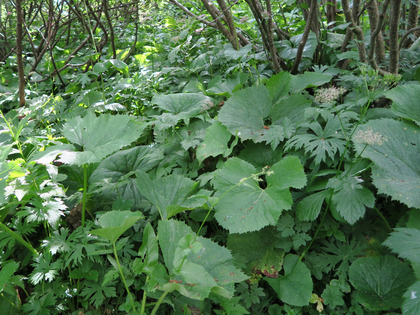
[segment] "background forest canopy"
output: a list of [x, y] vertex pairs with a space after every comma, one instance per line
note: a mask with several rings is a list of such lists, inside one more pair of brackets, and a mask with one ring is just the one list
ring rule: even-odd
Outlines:
[[418, 25], [420, 0], [300, 0], [296, 1], [248, 0], [141, 1], [111, 0], [0, 0], [0, 311], [5, 314], [405, 314], [420, 315], [420, 29]]

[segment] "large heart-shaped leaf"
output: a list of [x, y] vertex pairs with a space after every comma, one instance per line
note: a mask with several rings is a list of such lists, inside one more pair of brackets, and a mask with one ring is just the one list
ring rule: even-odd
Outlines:
[[358, 130], [353, 137], [353, 141], [355, 144], [356, 151], [373, 162], [372, 173], [373, 182], [380, 193], [388, 194], [394, 199], [402, 202], [411, 207], [420, 208], [420, 156], [419, 152], [420, 140], [420, 128], [412, 124], [407, 123], [390, 119], [371, 120], [366, 124], [359, 126]]
[[403, 301], [402, 297], [408, 286], [412, 284], [413, 280], [413, 273], [408, 265], [401, 262], [392, 256], [379, 256], [375, 257], [365, 257], [359, 258], [353, 262], [349, 269], [349, 280], [356, 289], [354, 294], [358, 301], [365, 307], [371, 310], [387, 310], [393, 308], [397, 308], [401, 307]]
[[270, 112], [272, 104], [267, 88], [263, 85], [246, 88], [233, 94], [233, 96], [226, 101], [219, 114], [219, 119], [222, 124], [224, 124], [233, 135], [238, 135], [243, 140], [251, 139], [255, 142], [261, 142], [264, 135], [268, 129], [264, 129], [264, 121], [268, 116]]
[[144, 216], [140, 212], [122, 211], [110, 211], [103, 214], [99, 219], [97, 224], [103, 228], [90, 231], [91, 234], [97, 235], [110, 241], [113, 243], [127, 230], [131, 227], [139, 220]]
[[216, 196], [220, 198], [215, 207], [216, 211], [215, 217], [221, 226], [227, 229], [232, 233], [243, 233], [251, 231], [256, 231], [268, 225], [275, 225], [282, 211], [290, 208], [293, 202], [289, 189], [290, 187], [301, 188], [306, 184], [306, 178], [301, 163], [297, 157], [289, 156], [272, 166], [266, 176], [267, 187], [265, 189], [260, 187], [260, 180], [264, 180], [255, 175], [258, 173], [255, 167], [247, 162], [237, 158], [232, 158], [227, 161], [222, 168], [217, 171], [214, 179], [213, 184], [216, 189]]
[[247, 279], [245, 275], [234, 266], [232, 256], [229, 250], [203, 237], [196, 237], [196, 234], [185, 223], [173, 220], [161, 220], [158, 226], [158, 239], [169, 274], [173, 275], [171, 281], [161, 288], [170, 291], [177, 290], [182, 294], [190, 298], [204, 300], [211, 292], [229, 298], [233, 297], [234, 289], [234, 284]]

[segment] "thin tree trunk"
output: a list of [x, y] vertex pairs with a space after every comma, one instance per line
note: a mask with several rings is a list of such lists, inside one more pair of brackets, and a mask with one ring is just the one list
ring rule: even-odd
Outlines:
[[239, 49], [240, 47], [237, 38], [235, 38], [225, 26], [222, 22], [221, 18], [222, 20], [223, 13], [220, 12], [213, 4], [208, 2], [208, 0], [202, 0], [202, 2], [204, 6], [208, 12], [212, 17], [217, 26], [217, 27], [222, 33], [229, 41], [235, 49]]
[[329, 0], [331, 1], [327, 1], [326, 7], [326, 11], [328, 27], [329, 28], [333, 27], [335, 23], [334, 22], [336, 21], [337, 9], [337, 5], [336, 0]]
[[342, 4], [344, 13], [346, 20], [347, 23], [350, 23], [350, 26], [357, 39], [356, 43], [358, 48], [359, 58], [361, 62], [366, 62], [366, 52], [364, 42], [364, 37], [362, 28], [357, 25], [352, 15], [352, 12], [350, 11], [349, 2], [348, 0], [342, 0]]
[[26, 102], [25, 99], [25, 79], [23, 61], [22, 55], [23, 49], [22, 45], [23, 31], [23, 21], [22, 4], [22, 0], [16, 0], [17, 22], [16, 36], [17, 46], [17, 63], [19, 82], [19, 106], [24, 106]]
[[268, 23], [268, 41], [270, 53], [275, 73], [279, 73], [281, 69], [280, 67], [279, 60], [280, 57], [278, 55], [277, 50], [274, 44], [273, 27], [272, 11], [271, 4], [270, 0], [266, 0], [267, 10], [269, 16]]
[[398, 73], [399, 63], [399, 47], [398, 36], [400, 16], [401, 0], [392, 0], [390, 8], [390, 16], [389, 39], [389, 51], [390, 59], [389, 68], [389, 72], [396, 74]]
[[291, 72], [293, 74], [297, 73], [298, 67], [301, 61], [303, 53], [304, 48], [308, 39], [314, 17], [315, 17], [317, 8], [317, 0], [311, 0], [311, 4], [308, 17], [302, 37], [297, 49], [297, 54], [294, 63], [292, 67]]
[[106, 18], [110, 33], [111, 48], [112, 48], [113, 55], [113, 59], [116, 59], [117, 57], [115, 43], [115, 39], [113, 26], [109, 15], [108, 0], [103, 0], [104, 13]]
[[[408, 10], [407, 32], [411, 30], [416, 28], [418, 24], [420, 0], [412, 0], [410, 4], [410, 6]], [[412, 43], [414, 41], [410, 40], [406, 40], [404, 44], [403, 48], [408, 48]], [[415, 31], [417, 36], [419, 36], [420, 31]]]
[[[375, 37], [371, 41], [371, 46], [374, 42], [374, 46], [376, 58], [376, 61], [379, 65], [385, 58], [385, 48], [383, 35], [381, 29], [382, 27], [379, 28], [379, 33], [377, 33], [376, 37], [373, 35], [379, 23], [379, 11], [378, 4], [377, 0], [370, 0], [367, 5], [367, 10], [369, 18], [371, 30], [372, 37]], [[370, 53], [369, 56], [370, 59]]]
[[384, 23], [385, 17], [390, 1], [391, 0], [385, 0], [382, 5], [381, 13], [380, 13], [377, 25], [375, 29], [371, 34], [370, 49], [369, 47], [368, 59], [371, 66], [380, 73], [380, 74], [385, 75], [387, 72], [380, 68], [377, 63], [374, 54], [375, 56], [375, 49], [376, 47], [375, 42], [379, 33], [381, 32]]

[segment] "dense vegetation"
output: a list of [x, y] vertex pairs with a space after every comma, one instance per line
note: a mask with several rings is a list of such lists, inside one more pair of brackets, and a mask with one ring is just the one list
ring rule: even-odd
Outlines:
[[419, 0], [270, 1], [266, 0], [218, 1], [34, 0], [0, 0], [0, 309], [2, 314], [394, 314], [420, 314], [420, 77]]

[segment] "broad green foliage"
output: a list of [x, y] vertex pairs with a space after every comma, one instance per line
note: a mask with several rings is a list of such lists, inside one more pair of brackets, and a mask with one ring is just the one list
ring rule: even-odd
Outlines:
[[392, 110], [399, 116], [407, 119], [412, 120], [420, 127], [420, 110], [418, 104], [418, 100], [420, 97], [420, 85], [412, 85], [408, 84], [406, 85], [399, 86], [385, 93], [385, 96], [393, 101]]
[[214, 106], [211, 98], [198, 93], [188, 93], [184, 94], [179, 94], [157, 95], [152, 98], [152, 103], [157, 105], [161, 110], [167, 111], [157, 117], [159, 122], [158, 127], [161, 128], [166, 128], [174, 126], [181, 120], [187, 120], [204, 112]]
[[419, 313], [420, 311], [420, 295], [419, 297], [420, 289], [420, 281], [416, 281], [413, 285], [408, 288], [404, 295], [405, 300], [402, 307], [403, 313], [409, 315], [414, 315]]
[[[290, 209], [293, 202], [289, 189], [290, 187], [301, 188], [305, 185], [306, 181], [302, 166], [298, 158], [289, 156], [275, 164], [263, 174], [258, 174], [256, 168], [244, 161], [237, 158], [232, 158], [227, 161], [222, 168], [217, 171], [213, 184], [216, 190], [216, 194], [220, 199], [215, 207], [216, 211], [215, 217], [221, 226], [227, 229], [232, 233], [243, 233], [251, 231], [256, 231], [268, 225], [275, 225], [283, 210]], [[261, 188], [259, 183], [263, 183], [266, 181], [266, 188]], [[265, 175], [265, 180], [260, 176]]]
[[276, 231], [270, 226], [259, 231], [240, 234], [230, 234], [227, 241], [227, 247], [231, 250], [237, 264], [244, 265], [246, 266], [244, 270], [249, 274], [258, 270], [264, 273], [275, 276], [282, 267], [284, 253], [282, 250], [275, 248], [276, 242]]
[[134, 201], [134, 206], [139, 207], [142, 201], [142, 198], [137, 187], [134, 173], [140, 171], [147, 172], [154, 168], [163, 158], [163, 153], [159, 150], [154, 150], [149, 146], [139, 146], [133, 148], [116, 152], [103, 160], [93, 172], [89, 178], [89, 187], [90, 191], [98, 192], [102, 200], [120, 198]]
[[237, 144], [237, 140], [233, 142], [230, 148], [228, 145], [231, 135], [224, 126], [219, 123], [220, 122], [216, 122], [207, 128], [203, 143], [197, 148], [197, 158], [200, 163], [205, 159], [211, 156], [215, 157], [220, 154], [224, 157], [228, 156], [232, 153], [233, 147]]
[[313, 288], [313, 284], [310, 272], [303, 262], [300, 261], [296, 255], [289, 254], [285, 257], [283, 266], [284, 270], [284, 275], [280, 276], [277, 278], [269, 278], [267, 281], [277, 294], [281, 300], [291, 305], [298, 306], [307, 305], [310, 299]]
[[138, 122], [128, 116], [118, 115], [119, 116], [101, 115], [97, 117], [94, 113], [89, 111], [85, 117], [77, 117], [69, 119], [63, 126], [62, 131], [64, 137], [73, 145], [57, 146], [50, 147], [44, 152], [39, 153], [34, 159], [39, 163], [46, 164], [55, 159], [55, 156], [59, 155], [59, 161], [63, 163], [79, 166], [98, 162], [118, 150], [132, 143], [141, 136], [142, 131], [146, 128], [146, 124]]
[[355, 298], [366, 308], [372, 310], [386, 310], [390, 308], [399, 308], [402, 304], [402, 295], [413, 280], [413, 274], [409, 267], [392, 256], [380, 256], [378, 257], [365, 257], [357, 259], [351, 266], [349, 272], [349, 280], [355, 288]]
[[198, 183], [180, 175], [171, 175], [157, 179], [152, 181], [148, 174], [139, 172], [137, 174], [137, 186], [139, 190], [157, 209], [162, 219], [169, 218], [182, 211], [189, 209], [193, 209], [204, 204], [206, 200], [194, 194], [197, 189]]
[[138, 221], [142, 218], [142, 214], [128, 211], [109, 211], [101, 216], [98, 221], [98, 225], [102, 228], [90, 231], [91, 234], [97, 235], [110, 241], [113, 243], [128, 229]]
[[400, 201], [411, 207], [420, 208], [420, 195], [417, 190], [420, 186], [420, 156], [418, 153], [418, 147], [420, 144], [420, 128], [412, 124], [388, 119], [382, 119], [380, 120], [373, 120], [359, 127], [353, 138], [357, 152], [361, 154], [363, 157], [368, 158], [373, 162], [372, 171], [372, 179], [379, 192], [390, 195], [394, 199]]
[[264, 121], [268, 116], [272, 105], [267, 88], [264, 86], [246, 88], [238, 92], [234, 93], [232, 97], [226, 102], [220, 111], [219, 118], [220, 122], [226, 126], [233, 135], [238, 135], [242, 140], [246, 140], [250, 139], [256, 142], [264, 141], [264, 137], [269, 131], [269, 129], [264, 129]]
[[228, 298], [232, 296], [234, 289], [234, 284], [248, 278], [233, 265], [233, 258], [228, 250], [207, 239], [201, 237], [197, 237], [187, 225], [181, 222], [172, 220], [164, 220], [159, 222], [158, 233], [159, 242], [169, 274], [173, 275], [173, 281], [163, 286], [163, 290], [177, 290], [182, 294], [191, 298], [198, 299], [205, 299], [211, 292]]
[[340, 180], [336, 178], [332, 178], [326, 186], [334, 189], [332, 200], [335, 205], [338, 212], [347, 223], [353, 224], [358, 220], [364, 216], [366, 207], [373, 208], [375, 200], [373, 193], [368, 189], [361, 185], [362, 180], [356, 176], [352, 177], [349, 176]]
[[306, 72], [303, 74], [292, 77], [291, 84], [291, 90], [295, 93], [299, 92], [309, 87], [315, 87], [320, 86], [331, 81], [332, 77], [331, 75], [327, 74], [318, 73], [312, 72]]
[[390, 236], [383, 244], [389, 247], [401, 257], [409, 260], [414, 263], [420, 264], [420, 245], [419, 241], [420, 237], [420, 229], [406, 228], [396, 228]]
[[[4, 26], [0, 38], [0, 271], [0, 313], [11, 314], [266, 314], [420, 314], [420, 163], [419, 146], [420, 124], [418, 70], [418, 52], [401, 47], [399, 75], [381, 74], [360, 61], [356, 45], [350, 41], [346, 52], [340, 51], [349, 25], [342, 14], [318, 35], [310, 32], [295, 76], [288, 72], [294, 64], [305, 27], [303, 12], [309, 8], [295, 1], [271, 1], [273, 22], [282, 24], [281, 38], [274, 38], [274, 45], [281, 57], [279, 74], [263, 40], [247, 1], [237, 1], [229, 8], [238, 32], [252, 44], [240, 39], [238, 51], [221, 34], [202, 22], [212, 20], [199, 1], [178, 1], [201, 20], [178, 10], [172, 1], [86, 1], [86, 7], [79, 6], [80, 15], [74, 15], [73, 1], [27, 1], [23, 7], [35, 19], [25, 25], [32, 39], [24, 38], [25, 90], [27, 105], [18, 107], [16, 53], [1, 43], [15, 38], [16, 18], [12, 1], [3, 1], [0, 9]], [[54, 24], [69, 31], [57, 33], [47, 49], [41, 31], [47, 29], [52, 14]], [[99, 27], [87, 20], [106, 12], [110, 14]], [[317, 17], [322, 26], [328, 23], [321, 15], [332, 4], [324, 2]], [[47, 5], [64, 9], [58, 20]], [[369, 41], [369, 23], [358, 23]], [[386, 71], [388, 59], [378, 65]], [[112, 25], [115, 47], [110, 44]], [[109, 5], [98, 13], [95, 7]], [[270, 17], [263, 11], [262, 22]], [[368, 11], [361, 11], [360, 22]], [[389, 39], [387, 27], [382, 32]]]

